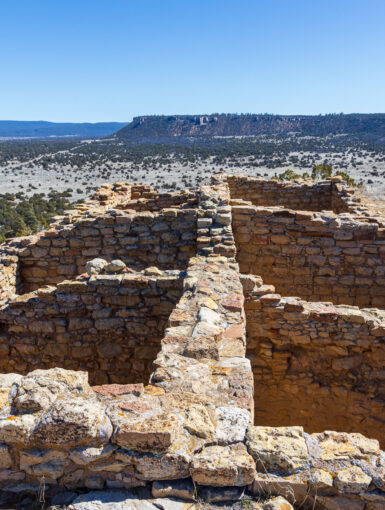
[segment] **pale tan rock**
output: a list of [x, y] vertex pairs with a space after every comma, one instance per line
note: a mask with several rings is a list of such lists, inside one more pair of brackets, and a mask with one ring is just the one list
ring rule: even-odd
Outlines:
[[144, 269], [143, 273], [148, 276], [160, 276], [162, 275], [162, 271], [155, 266], [151, 266]]
[[251, 426], [246, 433], [248, 450], [256, 462], [257, 466], [260, 471], [273, 471], [277, 470], [288, 474], [308, 468], [309, 464], [309, 457], [307, 447], [304, 439], [302, 427], [265, 427]]
[[0, 388], [4, 389], [7, 388], [9, 389], [15, 383], [19, 383], [23, 376], [19, 374], [15, 373], [6, 373], [4, 374], [0, 374]]
[[250, 484], [253, 480], [256, 474], [255, 465], [253, 460], [242, 443], [238, 443], [230, 446], [210, 446], [205, 448], [192, 459], [191, 472], [194, 482], [204, 485], [223, 486], [242, 486]]
[[279, 476], [258, 472], [255, 477], [251, 489], [252, 494], [264, 497], [269, 496], [281, 496], [288, 500], [292, 504], [300, 505], [305, 503], [308, 498], [309, 489], [308, 488], [307, 477], [299, 475]]
[[68, 398], [61, 400], [57, 400], [46, 412], [39, 416], [32, 435], [32, 440], [48, 446], [64, 445], [69, 446], [102, 444], [108, 441], [112, 433], [112, 425], [105, 411], [105, 407], [102, 403]]
[[176, 416], [172, 414], [164, 414], [152, 417], [146, 420], [124, 421], [120, 425], [114, 437], [114, 442], [125, 448], [142, 452], [162, 452], [170, 448], [181, 428], [180, 422]]
[[27, 470], [30, 466], [34, 466], [38, 464], [49, 463], [59, 461], [63, 461], [68, 459], [68, 453], [64, 451], [60, 450], [53, 449], [47, 450], [40, 450], [35, 448], [30, 450], [22, 450], [20, 453], [20, 468], [23, 470]]
[[86, 269], [87, 273], [91, 276], [97, 274], [99, 274], [107, 264], [107, 261], [103, 259], [100, 258], [96, 258], [91, 260], [86, 263]]
[[348, 434], [343, 432], [325, 431], [326, 432], [312, 434], [312, 437], [317, 440], [320, 451], [316, 458], [323, 460], [348, 460], [352, 458], [357, 459], [365, 459], [371, 455], [378, 456], [380, 452], [379, 442], [377, 440], [369, 439], [359, 433], [352, 433]]
[[71, 451], [69, 455], [71, 460], [78, 465], [85, 466], [96, 461], [104, 460], [110, 457], [117, 448], [117, 446], [111, 444], [107, 444], [102, 446], [96, 447], [78, 447]]
[[116, 459], [121, 461], [129, 465], [134, 464], [138, 479], [153, 481], [158, 480], [168, 480], [188, 478], [190, 475], [190, 456], [182, 451], [179, 453], [166, 453], [161, 455], [157, 454], [143, 453], [139, 455], [123, 450], [118, 450], [115, 455]]
[[153, 482], [152, 487], [152, 496], [155, 498], [179, 498], [183, 499], [187, 501], [195, 501], [195, 487], [190, 479], [186, 479], [184, 480], [158, 481]]
[[222, 444], [234, 442], [241, 442], [245, 439], [246, 430], [250, 422], [250, 414], [247, 410], [232, 406], [220, 406], [215, 409], [216, 427], [215, 438], [221, 442]]
[[356, 466], [352, 466], [352, 467], [339, 471], [337, 475], [334, 480], [334, 484], [336, 488], [342, 492], [352, 494], [358, 494], [366, 490], [371, 482], [371, 477], [366, 474], [360, 467]]
[[261, 509], [264, 510], [294, 510], [292, 505], [284, 498], [280, 496], [278, 496], [263, 504], [262, 503]]
[[12, 415], [4, 419], [0, 420], [0, 441], [9, 444], [23, 445], [28, 444], [31, 438], [31, 434], [35, 426], [36, 421], [36, 417], [27, 413], [26, 415], [16, 416]]
[[31, 413], [47, 409], [56, 399], [59, 394], [64, 395], [68, 388], [63, 384], [42, 375], [41, 376], [27, 377], [23, 377], [20, 381], [12, 386], [9, 396], [12, 404], [18, 413]]
[[0, 388], [0, 409], [9, 405], [9, 393], [10, 389], [6, 388]]
[[205, 407], [201, 405], [188, 407], [185, 411], [185, 415], [184, 426], [190, 433], [194, 434], [199, 437], [207, 439], [212, 438], [215, 432], [215, 428]]
[[69, 370], [57, 367], [53, 368], [44, 370], [38, 369], [28, 373], [27, 376], [30, 377], [34, 377], [43, 376], [50, 379], [66, 385], [70, 391], [76, 390], [85, 392], [89, 390], [88, 377], [88, 372], [84, 371], [79, 371]]
[[367, 510], [367, 507], [365, 505], [365, 501], [361, 501], [344, 497], [338, 496], [317, 496], [316, 502], [321, 510]]
[[314, 469], [316, 470], [312, 471], [310, 476], [309, 477], [309, 484], [313, 486], [318, 489], [319, 488], [323, 488], [332, 487], [333, 485], [333, 478], [331, 474], [327, 471], [323, 469]]

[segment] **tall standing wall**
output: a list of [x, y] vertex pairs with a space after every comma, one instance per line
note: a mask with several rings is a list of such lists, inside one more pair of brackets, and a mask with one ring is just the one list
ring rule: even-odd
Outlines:
[[361, 310], [356, 307], [336, 306], [325, 303], [310, 303], [294, 298], [286, 298], [270, 293], [262, 287], [247, 297], [245, 305], [247, 324], [247, 355], [251, 361], [254, 376], [255, 392], [255, 422], [262, 425], [281, 426], [300, 424], [309, 432], [315, 432], [329, 428], [340, 431], [359, 432], [376, 438], [385, 445], [383, 421], [385, 414], [385, 382], [383, 370], [385, 362], [385, 312], [380, 315], [377, 310]]
[[260, 275], [267, 284], [274, 285], [280, 294], [288, 296], [298, 296], [311, 301], [331, 301], [337, 304], [349, 304], [364, 307], [370, 306], [385, 308], [385, 224], [381, 221], [357, 218], [350, 215], [340, 216], [330, 213], [318, 213], [286, 209], [236, 205], [232, 207], [233, 221], [233, 231], [237, 248], [237, 258], [241, 272]]

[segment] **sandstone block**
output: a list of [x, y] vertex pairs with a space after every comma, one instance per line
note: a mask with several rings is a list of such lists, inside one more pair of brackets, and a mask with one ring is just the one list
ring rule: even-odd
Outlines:
[[185, 413], [184, 428], [188, 430], [192, 434], [205, 439], [212, 438], [215, 432], [215, 428], [205, 407], [201, 405], [197, 405], [186, 408]]
[[223, 486], [244, 486], [250, 484], [253, 480], [256, 473], [254, 461], [242, 443], [238, 443], [230, 446], [210, 446], [205, 448], [192, 459], [191, 472], [194, 482], [204, 485]]
[[246, 430], [250, 421], [250, 415], [249, 411], [237, 407], [225, 406], [220, 406], [215, 409], [215, 414], [217, 422], [215, 436], [215, 438], [221, 442], [221, 444], [226, 444], [234, 442], [241, 442], [245, 439]]
[[339, 471], [337, 475], [334, 480], [334, 484], [336, 488], [342, 492], [353, 494], [358, 494], [366, 490], [371, 482], [371, 477], [366, 474], [360, 467], [356, 466], [352, 466], [352, 467]]
[[104, 405], [98, 402], [87, 401], [79, 399], [66, 398], [61, 400], [57, 400], [46, 412], [39, 416], [35, 427], [33, 431], [31, 439], [36, 442], [48, 446], [53, 446], [64, 445], [69, 446], [102, 444], [108, 441], [112, 434], [112, 425], [106, 414]]
[[289, 474], [309, 468], [309, 456], [303, 433], [303, 427], [265, 427], [251, 426], [247, 432], [247, 444], [248, 450], [255, 460], [259, 470], [278, 471]]
[[135, 451], [144, 452], [163, 452], [169, 449], [180, 432], [180, 423], [176, 416], [172, 414], [162, 414], [146, 420], [124, 421], [120, 424], [114, 436], [114, 442], [125, 448]]

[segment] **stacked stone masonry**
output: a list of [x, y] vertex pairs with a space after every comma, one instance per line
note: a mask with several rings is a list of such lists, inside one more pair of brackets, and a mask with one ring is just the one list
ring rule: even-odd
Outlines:
[[196, 211], [192, 209], [181, 209], [169, 208], [157, 213], [113, 210], [91, 210], [88, 215], [70, 215], [60, 220], [52, 228], [37, 235], [13, 240], [4, 249], [4, 253], [18, 256], [20, 275], [25, 293], [48, 284], [56, 284], [66, 279], [72, 279], [85, 272], [86, 261], [99, 256], [108, 260], [119, 259], [132, 268], [138, 270], [155, 265], [163, 270], [169, 267], [177, 269], [185, 268], [191, 256], [196, 253]]
[[249, 202], [257, 206], [280, 206], [295, 210], [318, 211], [328, 210], [338, 214], [345, 212], [363, 214], [367, 214], [367, 209], [354, 194], [354, 189], [348, 187], [343, 184], [338, 176], [325, 181], [315, 182], [309, 180], [289, 181], [267, 180], [260, 178], [252, 178], [239, 175], [229, 175], [224, 177], [230, 188], [231, 198]]
[[363, 218], [347, 214], [336, 215], [330, 212], [317, 212], [297, 211], [275, 207], [262, 207], [250, 205], [236, 205], [232, 207], [233, 219], [233, 229], [237, 250], [237, 258], [241, 272], [261, 275], [266, 284], [274, 285], [279, 293], [288, 296], [299, 296], [310, 301], [331, 301], [337, 304], [346, 304], [368, 307], [385, 308], [385, 219]]
[[[145, 186], [122, 183], [102, 187], [89, 202], [60, 218], [46, 231], [32, 237], [10, 241], [2, 249], [0, 272], [3, 304], [0, 309], [1, 371], [8, 372], [0, 376], [0, 488], [6, 491], [38, 491], [42, 481], [51, 489], [124, 489], [150, 487], [153, 498], [195, 501], [198, 494], [212, 501], [241, 499], [245, 489], [254, 496], [280, 496], [260, 509], [286, 508], [379, 510], [385, 507], [385, 453], [379, 449], [383, 442], [385, 312], [346, 305], [381, 306], [373, 293], [362, 303], [356, 271], [348, 286], [347, 303], [314, 289], [317, 282], [304, 278], [301, 286], [290, 279], [292, 269], [320, 267], [311, 257], [325, 257], [324, 265], [336, 268], [335, 276], [347, 277], [347, 256], [364, 259], [373, 272], [364, 276], [381, 288], [382, 220], [357, 209], [331, 212], [330, 204], [353, 202], [352, 193], [339, 183], [293, 183], [299, 188], [320, 190], [314, 204], [306, 205], [309, 212], [278, 208], [273, 194], [264, 204], [250, 204], [254, 180], [220, 174], [195, 194], [173, 194], [157, 209], [155, 191]], [[269, 256], [283, 262], [286, 272], [280, 279], [285, 296], [277, 294], [272, 284], [274, 263], [266, 267], [267, 252], [260, 252], [254, 236], [267, 237], [266, 246], [320, 248], [320, 252], [296, 253], [302, 264], [296, 267], [294, 253], [271, 250]], [[290, 192], [280, 183], [279, 194], [290, 209], [295, 205]], [[325, 246], [342, 250], [333, 255], [320, 253]], [[31, 276], [30, 269], [43, 267], [44, 275]], [[328, 212], [318, 211], [329, 193]], [[122, 241], [135, 237], [135, 251]], [[249, 189], [241, 197], [234, 191], [241, 187]], [[72, 264], [68, 274], [58, 269]], [[62, 246], [47, 243], [60, 238]], [[275, 236], [290, 242], [274, 243]], [[356, 248], [348, 256], [343, 249]], [[264, 189], [275, 189], [267, 181]]]
[[182, 292], [182, 279], [179, 271], [159, 272], [160, 276], [151, 277], [140, 274], [127, 274], [95, 275], [61, 283], [57, 287], [49, 286], [17, 298], [0, 310], [1, 331], [0, 336], [0, 371], [21, 371], [25, 373], [37, 368], [52, 368], [56, 366], [73, 370], [87, 370], [92, 384], [135, 382], [146, 382], [151, 372], [151, 363], [160, 349], [160, 344], [168, 318]]

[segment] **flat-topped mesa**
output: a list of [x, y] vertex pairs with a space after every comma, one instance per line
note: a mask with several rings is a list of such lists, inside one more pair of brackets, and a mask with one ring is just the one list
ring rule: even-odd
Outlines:
[[[254, 497], [277, 497], [272, 503], [260, 503], [260, 509], [293, 508], [377, 510], [385, 506], [385, 465], [383, 421], [385, 388], [381, 361], [385, 356], [385, 311], [357, 306], [383, 306], [381, 287], [385, 272], [385, 225], [354, 201], [354, 193], [335, 181], [281, 183], [221, 174], [213, 176], [212, 185], [180, 193], [158, 193], [146, 186], [123, 183], [103, 187], [86, 206], [58, 218], [49, 229], [35, 236], [10, 241], [2, 247], [0, 262], [0, 354], [0, 443], [0, 489], [10, 491], [40, 490], [42, 476], [49, 490], [150, 488], [158, 508], [171, 497], [194, 502], [198, 494], [207, 501], [240, 500], [245, 490]], [[300, 193], [307, 198], [294, 210]], [[132, 504], [141, 505], [131, 493]]]

